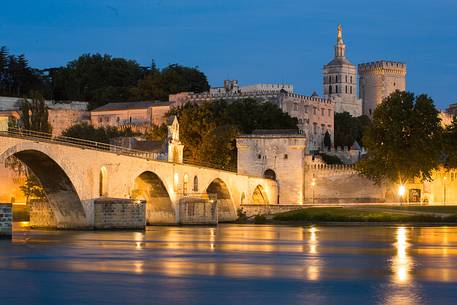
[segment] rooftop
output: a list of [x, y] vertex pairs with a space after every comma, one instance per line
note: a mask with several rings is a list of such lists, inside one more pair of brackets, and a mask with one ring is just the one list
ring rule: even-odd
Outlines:
[[146, 109], [151, 107], [164, 106], [169, 106], [171, 102], [151, 101], [144, 101], [140, 102], [129, 102], [113, 103], [109, 103], [103, 106], [96, 108], [91, 112], [108, 111], [119, 110], [140, 109]]

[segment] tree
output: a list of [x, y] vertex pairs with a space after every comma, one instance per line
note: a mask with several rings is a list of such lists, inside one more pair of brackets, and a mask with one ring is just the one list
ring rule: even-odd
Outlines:
[[445, 128], [443, 136], [443, 145], [444, 163], [445, 167], [450, 168], [457, 168], [457, 117], [453, 117], [453, 121], [450, 125]]
[[335, 146], [344, 146], [351, 147], [356, 140], [360, 145], [363, 145], [363, 136], [364, 132], [371, 123], [370, 119], [365, 115], [360, 116], [356, 117], [351, 116], [347, 111], [342, 113], [335, 113], [334, 120], [334, 142]]
[[330, 135], [328, 131], [327, 130], [324, 136], [324, 147], [328, 148], [329, 150], [331, 147], [331, 139]]
[[176, 64], [170, 65], [162, 70], [157, 69], [154, 63], [153, 63], [152, 67], [131, 91], [132, 96], [131, 99], [138, 100], [150, 99], [161, 100], [168, 100], [169, 95], [181, 92], [192, 92], [199, 93], [210, 90], [206, 75], [197, 68], [192, 68], [183, 66]]
[[85, 123], [77, 124], [70, 127], [62, 132], [62, 136], [68, 137], [88, 140], [103, 143], [109, 144], [111, 139], [118, 137], [127, 136], [125, 137], [133, 136], [134, 134], [131, 129], [128, 128], [123, 130], [120, 130], [114, 127], [110, 127], [106, 128], [101, 127], [97, 128], [92, 125]]
[[28, 130], [38, 131], [42, 132], [51, 133], [52, 131], [52, 127], [48, 121], [48, 108], [45, 103], [43, 96], [39, 93], [35, 91], [31, 93], [31, 102], [26, 97], [22, 102], [20, 108], [20, 120], [23, 127]]
[[397, 90], [384, 100], [375, 110], [372, 125], [368, 128], [364, 138], [364, 144], [368, 152], [366, 158], [360, 161], [357, 166], [360, 173], [378, 183], [386, 180], [403, 184], [408, 180], [417, 177], [424, 180], [430, 179], [432, 170], [438, 166], [441, 150], [441, 140], [442, 130], [438, 113], [431, 98], [426, 95], [420, 95], [415, 97], [413, 93], [401, 92]]
[[282, 112], [280, 108], [273, 104], [269, 103], [262, 103], [252, 99], [240, 100], [229, 103], [226, 101], [219, 101], [204, 103], [200, 105], [189, 103], [175, 109], [171, 110], [170, 114], [177, 115], [180, 125], [180, 138], [184, 146], [184, 159], [199, 163], [208, 163], [228, 169], [232, 169], [236, 168], [236, 137], [241, 133], [251, 133], [256, 129], [297, 129], [297, 120]]
[[28, 204], [31, 198], [32, 199], [38, 199], [43, 200], [47, 199], [46, 194], [39, 181], [33, 174], [29, 174], [31, 175], [28, 175], [26, 181], [24, 185], [20, 186], [20, 189], [26, 198], [26, 203]]
[[55, 99], [64, 100], [82, 100], [89, 101], [91, 109], [109, 102], [119, 102], [128, 100], [130, 96], [130, 91], [137, 83], [143, 75], [143, 71], [139, 64], [135, 61], [121, 58], [114, 58], [109, 55], [93, 54], [84, 54], [77, 59], [68, 63], [66, 67], [59, 68], [52, 71], [52, 75], [53, 95]]

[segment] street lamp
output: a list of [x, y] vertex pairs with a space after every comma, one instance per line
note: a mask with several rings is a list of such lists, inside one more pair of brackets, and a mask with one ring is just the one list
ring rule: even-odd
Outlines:
[[402, 200], [404, 195], [405, 195], [406, 191], [406, 189], [405, 185], [401, 184], [399, 187], [398, 192], [398, 194], [400, 198], [400, 204], [402, 204]]
[[311, 187], [312, 185], [312, 202], [314, 205], [315, 197], [315, 191], [316, 179], [314, 178], [312, 178]]

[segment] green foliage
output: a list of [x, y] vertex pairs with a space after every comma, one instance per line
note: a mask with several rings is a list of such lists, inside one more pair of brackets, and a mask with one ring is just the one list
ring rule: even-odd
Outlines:
[[137, 100], [153, 99], [158, 100], [168, 100], [169, 94], [173, 94], [181, 92], [193, 92], [197, 93], [209, 90], [209, 85], [205, 74], [196, 68], [185, 67], [177, 64], [172, 64], [162, 70], [159, 70], [154, 67], [139, 81], [136, 87], [132, 88], [131, 93], [132, 94], [131, 98]]
[[143, 70], [136, 61], [119, 58], [114, 58], [109, 55], [93, 54], [84, 54], [77, 59], [68, 63], [66, 67], [59, 68], [52, 71], [52, 87], [53, 97], [58, 100], [82, 100], [91, 102], [90, 107], [94, 108], [109, 102], [119, 102], [128, 100], [130, 97], [130, 91], [137, 83], [143, 75]]
[[20, 187], [21, 192], [23, 193], [26, 198], [26, 202], [28, 203], [30, 199], [38, 199], [43, 200], [47, 199], [46, 194], [39, 181], [33, 174], [31, 174], [27, 176], [27, 178], [25, 184], [21, 186]]
[[410, 215], [395, 211], [381, 211], [365, 209], [349, 208], [331, 207], [329, 208], [308, 208], [277, 214], [273, 218], [274, 220], [281, 221], [293, 221], [316, 222], [393, 222], [397, 223], [406, 222], [429, 222], [433, 223], [446, 222], [457, 222], [457, 215], [441, 216], [430, 214], [422, 214]]
[[371, 125], [371, 121], [367, 116], [363, 115], [359, 117], [352, 117], [347, 111], [342, 113], [335, 113], [334, 120], [334, 143], [335, 147], [341, 146], [342, 147], [346, 146], [350, 148], [356, 140], [360, 145], [363, 145], [363, 135], [365, 130]]
[[445, 157], [444, 163], [447, 168], [457, 168], [457, 118], [454, 116], [453, 122], [444, 130], [443, 139], [443, 150]]
[[20, 120], [22, 127], [28, 130], [38, 131], [48, 133], [52, 133], [52, 127], [48, 121], [48, 108], [45, 103], [44, 97], [39, 93], [35, 91], [32, 91], [31, 96], [31, 102], [26, 97], [22, 102], [20, 108]]
[[111, 139], [118, 137], [129, 137], [134, 135], [131, 129], [119, 130], [114, 127], [102, 128], [104, 127], [96, 128], [93, 126], [86, 123], [74, 125], [63, 131], [62, 136], [68, 137], [88, 140], [98, 142], [109, 144]]
[[175, 109], [171, 110], [170, 114], [177, 115], [180, 125], [180, 138], [184, 146], [184, 158], [189, 161], [200, 163], [208, 163], [228, 169], [236, 169], [236, 136], [241, 133], [251, 133], [256, 129], [297, 129], [297, 120], [282, 112], [276, 105], [269, 103], [261, 103], [252, 99], [247, 99], [230, 102], [220, 101], [198, 105], [189, 103]]
[[438, 113], [431, 98], [426, 95], [420, 95], [415, 97], [413, 93], [396, 91], [386, 98], [375, 110], [372, 125], [368, 128], [364, 138], [364, 144], [368, 151], [367, 156], [358, 163], [357, 167], [361, 174], [379, 183], [384, 180], [399, 183], [404, 183], [408, 180], [417, 177], [423, 179], [430, 179], [432, 170], [438, 166], [441, 150], [441, 140], [442, 130]]
[[320, 155], [323, 161], [327, 164], [343, 164], [343, 163], [337, 156], [333, 156], [323, 153], [320, 154]]
[[145, 138], [148, 140], [163, 141], [167, 138], [168, 129], [166, 124], [163, 124], [159, 126], [153, 125], [151, 129], [145, 134]]
[[44, 84], [45, 84], [43, 75], [38, 71], [30, 67], [27, 60], [23, 54], [18, 56], [9, 54], [8, 49], [4, 46], [0, 48], [0, 95], [13, 96], [19, 97], [29, 93], [31, 90], [43, 92], [45, 91]]
[[257, 224], [263, 224], [267, 222], [267, 219], [265, 215], [255, 215], [254, 218], [254, 223]]

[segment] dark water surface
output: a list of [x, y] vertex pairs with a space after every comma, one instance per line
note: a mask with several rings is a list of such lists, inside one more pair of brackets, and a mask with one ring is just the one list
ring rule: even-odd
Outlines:
[[251, 304], [400, 304], [457, 304], [457, 227], [381, 227], [377, 226], [329, 227], [320, 226], [306, 227], [233, 225], [221, 225], [216, 228], [202, 227], [149, 227], [146, 232], [78, 232], [17, 230], [13, 242], [0, 241], [0, 304], [194, 304], [198, 305]]

